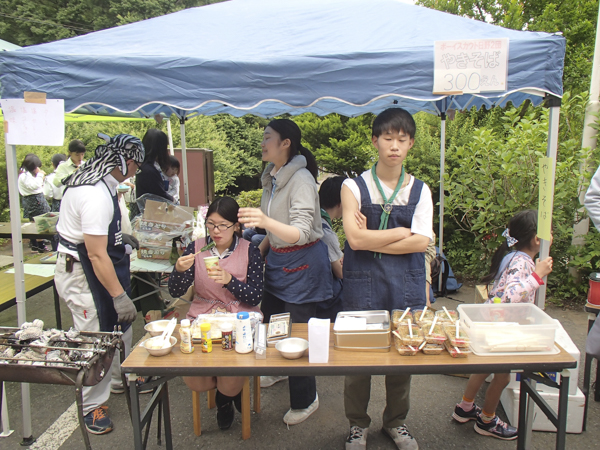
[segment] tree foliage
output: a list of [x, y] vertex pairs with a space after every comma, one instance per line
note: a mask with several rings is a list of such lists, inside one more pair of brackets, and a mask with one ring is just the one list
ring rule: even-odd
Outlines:
[[224, 0], [2, 0], [2, 7], [0, 13], [0, 39], [22, 46], [39, 44], [72, 37], [103, 29], [156, 17], [188, 8], [219, 2]]

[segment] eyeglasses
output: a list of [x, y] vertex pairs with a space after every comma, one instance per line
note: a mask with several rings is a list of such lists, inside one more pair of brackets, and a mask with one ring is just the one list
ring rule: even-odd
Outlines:
[[206, 224], [206, 228], [210, 231], [214, 231], [212, 230], [216, 229], [221, 232], [223, 232], [230, 228], [234, 226], [235, 224], [228, 225], [224, 224], [220, 224], [218, 225], [209, 222], [207, 223]]
[[135, 165], [136, 163], [137, 169], [135, 173], [135, 175], [139, 175], [137, 174], [141, 173], [141, 163], [139, 163], [136, 161], [134, 161]]

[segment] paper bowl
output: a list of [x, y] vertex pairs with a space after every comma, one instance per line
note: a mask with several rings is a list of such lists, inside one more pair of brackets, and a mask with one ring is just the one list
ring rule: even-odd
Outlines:
[[308, 348], [308, 341], [304, 339], [300, 338], [286, 338], [276, 343], [275, 347], [281, 354], [284, 358], [289, 359], [297, 359], [302, 357], [305, 353]]
[[149, 348], [153, 341], [161, 339], [160, 337], [156, 337], [148, 339], [143, 343], [144, 348], [153, 356], [164, 356], [170, 353], [172, 349], [177, 342], [177, 338], [170, 336], [170, 344], [167, 348], [163, 348], [159, 349]]
[[157, 320], [149, 323], [144, 326], [145, 331], [149, 333], [152, 337], [159, 336], [163, 333], [170, 321], [171, 320]]

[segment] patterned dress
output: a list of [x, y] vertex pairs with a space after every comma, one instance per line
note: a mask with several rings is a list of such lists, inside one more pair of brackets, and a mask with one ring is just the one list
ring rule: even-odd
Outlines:
[[501, 262], [499, 272], [489, 293], [487, 303], [492, 303], [492, 300], [495, 296], [501, 298], [502, 303], [534, 302], [537, 289], [543, 284], [542, 280], [534, 272], [535, 268], [535, 264], [532, 258], [524, 252], [518, 251], [507, 253]]

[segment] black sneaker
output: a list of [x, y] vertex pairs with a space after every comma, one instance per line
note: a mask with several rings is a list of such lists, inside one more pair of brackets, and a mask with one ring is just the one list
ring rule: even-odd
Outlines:
[[455, 408], [454, 412], [452, 416], [453, 419], [460, 423], [465, 423], [472, 420], [477, 420], [478, 416], [481, 414], [482, 410], [480, 407], [474, 404], [472, 409], [469, 411], [464, 411], [458, 403]]
[[107, 406], [101, 406], [90, 412], [84, 416], [84, 420], [86, 428], [91, 434], [99, 435], [109, 433], [113, 428], [113, 424], [111, 420], [108, 416], [106, 412], [108, 408]]
[[517, 428], [511, 426], [504, 422], [496, 415], [490, 423], [484, 423], [480, 417], [478, 417], [474, 426], [474, 430], [478, 433], [485, 436], [489, 436], [504, 440], [515, 440], [518, 436], [518, 432]]
[[233, 422], [235, 413], [232, 398], [224, 395], [219, 391], [217, 389], [216, 393], [215, 400], [217, 407], [217, 421], [218, 425], [221, 430], [226, 430], [230, 428]]

